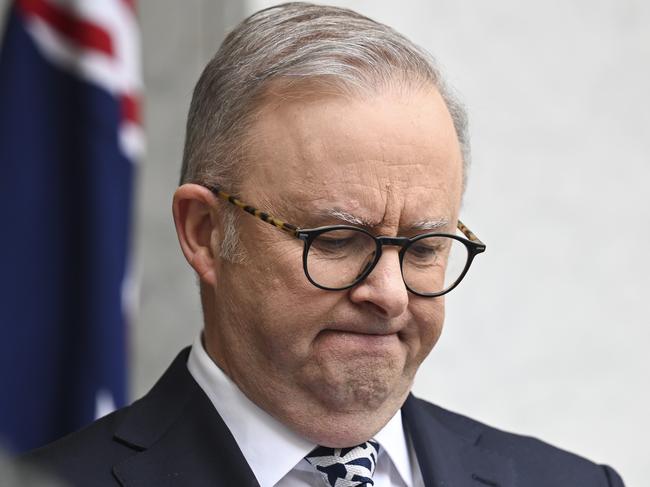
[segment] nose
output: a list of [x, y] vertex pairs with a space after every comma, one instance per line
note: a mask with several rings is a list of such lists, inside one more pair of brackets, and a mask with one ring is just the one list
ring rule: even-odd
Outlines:
[[350, 289], [349, 294], [350, 300], [358, 304], [371, 307], [374, 312], [384, 318], [393, 318], [402, 314], [408, 306], [409, 295], [402, 277], [399, 259], [398, 248], [385, 248], [378, 262], [370, 274], [360, 283]]

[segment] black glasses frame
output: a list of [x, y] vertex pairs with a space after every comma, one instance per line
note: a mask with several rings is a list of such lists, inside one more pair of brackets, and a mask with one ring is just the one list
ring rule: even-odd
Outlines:
[[[436, 297], [444, 295], [454, 289], [462, 280], [468, 271], [475, 257], [486, 250], [486, 245], [465, 225], [459, 219], [457, 227], [467, 238], [445, 233], [430, 233], [420, 234], [413, 237], [401, 237], [375, 236], [363, 228], [347, 225], [335, 225], [325, 226], [309, 229], [303, 229], [278, 219], [256, 208], [246, 204], [223, 190], [218, 186], [212, 186], [206, 185], [205, 187], [218, 197], [225, 200], [250, 214], [304, 242], [302, 263], [305, 275], [311, 284], [320, 289], [333, 291], [344, 290], [351, 288], [363, 281], [372, 271], [381, 258], [383, 246], [396, 246], [401, 247], [399, 254], [400, 268], [405, 286], [409, 292], [422, 297]], [[314, 240], [321, 234], [333, 230], [351, 230], [365, 233], [376, 242], [376, 250], [373, 260], [367, 264], [363, 272], [349, 285], [334, 288], [324, 286], [314, 281], [308, 272], [307, 259], [309, 250]], [[467, 259], [464, 269], [454, 283], [445, 289], [435, 293], [423, 293], [413, 290], [404, 279], [403, 263], [404, 255], [411, 245], [421, 239], [431, 237], [447, 237], [458, 241], [465, 245], [467, 252]]]
[[[475, 256], [485, 251], [486, 247], [481, 241], [471, 241], [456, 235], [441, 233], [431, 233], [419, 234], [413, 237], [400, 237], [376, 236], [362, 228], [348, 225], [332, 225], [309, 229], [298, 229], [296, 237], [304, 241], [305, 245], [303, 253], [303, 269], [308, 280], [315, 286], [321, 289], [335, 291], [349, 289], [363, 281], [374, 269], [381, 258], [383, 246], [397, 246], [401, 248], [398, 254], [403, 281], [408, 291], [421, 297], [434, 297], [441, 296], [451, 291], [459, 284], [466, 274]], [[368, 262], [364, 269], [352, 283], [341, 287], [327, 287], [313, 280], [308, 270], [307, 259], [310, 247], [314, 240], [322, 234], [333, 230], [350, 230], [364, 233], [375, 241], [376, 247], [372, 261]], [[432, 237], [445, 237], [453, 239], [464, 244], [467, 250], [467, 261], [458, 278], [449, 286], [441, 291], [433, 293], [422, 293], [411, 288], [404, 278], [403, 259], [409, 247], [414, 243], [422, 239]]]

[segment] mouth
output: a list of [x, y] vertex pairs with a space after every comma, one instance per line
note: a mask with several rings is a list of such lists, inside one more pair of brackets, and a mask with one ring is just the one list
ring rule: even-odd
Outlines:
[[352, 349], [359, 353], [369, 353], [377, 351], [383, 351], [393, 348], [398, 345], [400, 341], [398, 332], [370, 333], [333, 329], [321, 330], [318, 337], [321, 345], [338, 350]]
[[334, 332], [348, 334], [376, 336], [400, 335], [405, 326], [393, 322], [368, 320], [362, 320], [358, 321], [334, 321], [323, 323], [321, 332]]

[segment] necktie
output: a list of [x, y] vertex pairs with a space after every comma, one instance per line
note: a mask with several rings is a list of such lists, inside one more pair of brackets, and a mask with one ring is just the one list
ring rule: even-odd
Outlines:
[[336, 487], [367, 487], [375, 485], [372, 479], [376, 465], [379, 452], [379, 444], [373, 440], [354, 447], [348, 448], [331, 448], [319, 446], [312, 451], [305, 459], [321, 473], [327, 486]]

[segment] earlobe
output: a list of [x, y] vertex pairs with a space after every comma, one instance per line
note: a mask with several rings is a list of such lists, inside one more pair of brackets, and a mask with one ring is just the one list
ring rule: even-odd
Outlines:
[[[219, 250], [212, 247], [212, 232], [219, 232], [219, 226], [214, 213], [214, 208], [216, 204], [216, 197], [206, 188], [196, 184], [184, 184], [176, 190], [173, 200], [173, 215], [178, 238], [182, 251], [191, 267], [196, 271], [201, 281], [212, 286], [216, 285], [215, 265]], [[219, 242], [219, 237], [214, 241]]]

